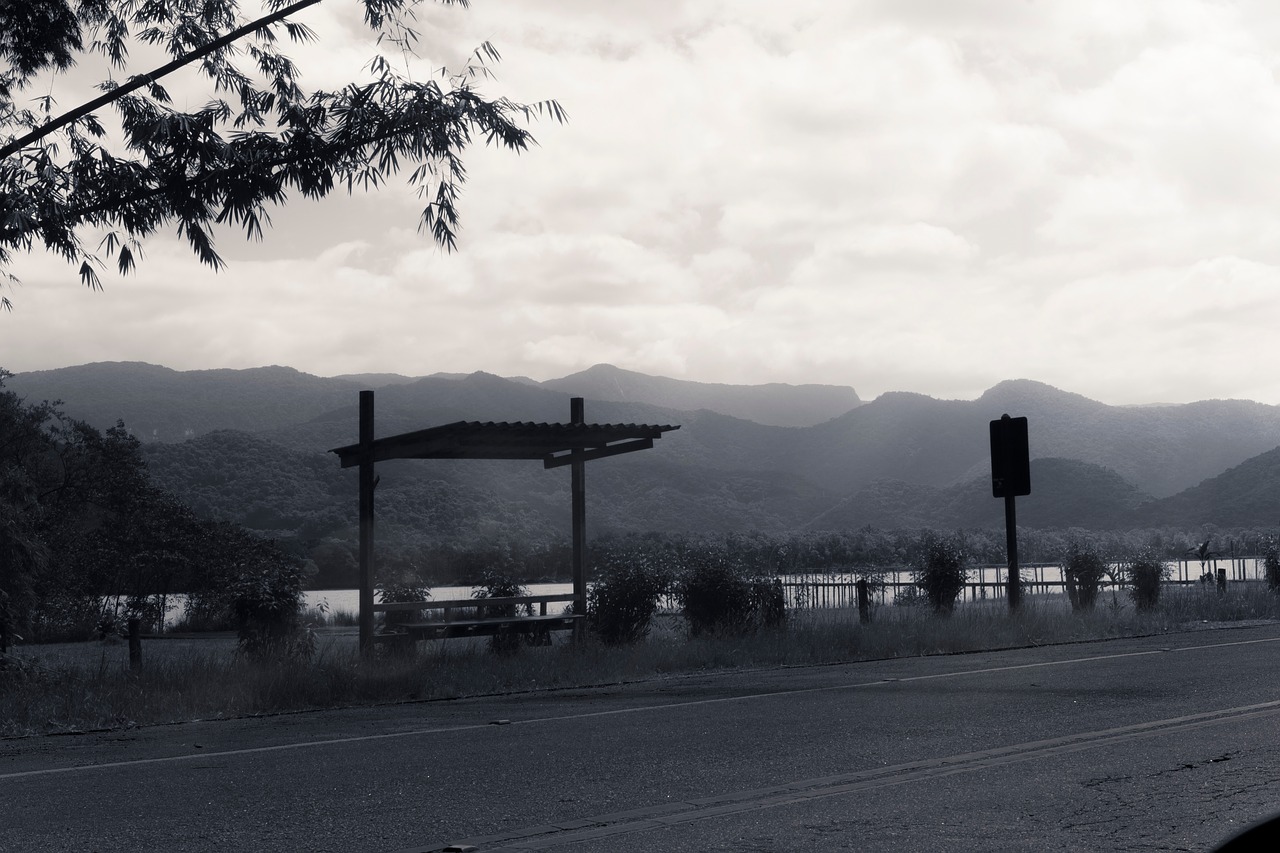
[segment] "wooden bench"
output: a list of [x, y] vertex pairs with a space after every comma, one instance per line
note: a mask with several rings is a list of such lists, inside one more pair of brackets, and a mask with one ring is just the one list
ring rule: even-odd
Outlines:
[[[577, 595], [566, 594], [387, 603], [374, 605], [375, 612], [403, 612], [442, 611], [440, 618], [408, 622], [392, 622], [373, 638], [378, 642], [390, 643], [465, 637], [517, 634], [537, 635], [552, 631], [576, 629], [583, 617], [572, 613], [547, 613], [549, 603], [576, 601]], [[516, 608], [516, 615], [485, 616], [477, 614], [500, 608]], [[518, 612], [535, 604], [539, 606], [539, 613], [530, 616]]]

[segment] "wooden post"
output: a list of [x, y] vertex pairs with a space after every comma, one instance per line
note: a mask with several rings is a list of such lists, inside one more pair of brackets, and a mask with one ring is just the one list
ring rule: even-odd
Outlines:
[[856, 582], [857, 602], [860, 623], [867, 624], [870, 620], [870, 604], [868, 592], [868, 582], [864, 579], [860, 579]]
[[362, 658], [371, 658], [373, 651], [373, 587], [374, 571], [373, 560], [374, 538], [374, 467], [372, 447], [374, 432], [374, 391], [368, 390], [359, 392], [359, 439], [360, 447], [359, 480], [359, 650]]
[[130, 669], [134, 674], [142, 671], [140, 624], [140, 617], [132, 616], [127, 619], [128, 635], [128, 645]]
[[[572, 534], [572, 563], [574, 599], [574, 613], [585, 617], [586, 571], [585, 492], [585, 462], [578, 458], [571, 463]], [[582, 397], [572, 397], [570, 421], [575, 425], [585, 425], [584, 402]], [[583, 639], [583, 620], [579, 619], [575, 627], [574, 632], [575, 642]], [[574, 448], [574, 454], [579, 454], [586, 448]]]

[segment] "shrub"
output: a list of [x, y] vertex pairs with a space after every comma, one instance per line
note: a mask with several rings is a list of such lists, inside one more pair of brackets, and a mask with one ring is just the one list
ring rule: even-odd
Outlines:
[[[236, 630], [237, 626], [234, 618], [225, 602], [215, 600], [206, 592], [189, 594], [182, 614], [171, 623], [169, 630], [175, 633], [192, 633]], [[99, 633], [111, 633], [116, 621], [109, 614], [100, 622]]]
[[1086, 612], [1094, 609], [1102, 579], [1109, 574], [1107, 562], [1092, 543], [1087, 542], [1075, 537], [1068, 539], [1066, 550], [1061, 559], [1062, 572], [1065, 586], [1073, 611]]
[[301, 624], [303, 570], [301, 561], [282, 552], [271, 543], [264, 543], [258, 550], [257, 559], [241, 563], [228, 579], [225, 594], [237, 628], [240, 653], [252, 658], [281, 657], [309, 658], [315, 651], [315, 636], [311, 630]]
[[[376, 590], [377, 601], [382, 604], [424, 602], [431, 598], [430, 588], [410, 579], [400, 579], [385, 583]], [[423, 611], [405, 610], [383, 611], [383, 630], [394, 631], [396, 625], [421, 620]]]
[[1151, 549], [1144, 549], [1132, 558], [1127, 568], [1128, 579], [1131, 585], [1130, 593], [1138, 610], [1149, 610], [1157, 604], [1160, 595], [1161, 583], [1168, 575], [1169, 569]]
[[114, 612], [107, 611], [98, 596], [68, 590], [53, 592], [46, 596], [41, 596], [28, 611], [29, 624], [24, 628], [32, 642], [74, 642], [86, 640], [93, 636], [99, 624], [110, 614], [114, 619]]
[[732, 558], [721, 548], [707, 548], [689, 552], [685, 556], [685, 564], [676, 581], [675, 591], [692, 635], [706, 633], [744, 633], [764, 627], [773, 627], [784, 623], [786, 614], [785, 599], [780, 580], [774, 577], [749, 572], [740, 561]]
[[588, 587], [586, 605], [588, 627], [607, 645], [619, 645], [633, 643], [648, 635], [659, 598], [671, 589], [672, 575], [664, 560], [640, 551], [622, 551], [610, 549], [603, 552], [596, 560], [596, 580]]
[[[409, 654], [413, 652], [416, 644], [413, 639], [407, 632], [397, 631], [397, 626], [421, 620], [424, 612], [419, 610], [382, 611], [382, 628], [385, 633], [402, 635], [392, 639], [388, 639], [381, 644], [382, 648], [392, 654]], [[415, 581], [412, 577], [403, 576], [382, 585], [376, 590], [377, 601], [384, 604], [426, 602], [431, 596], [429, 588]]]
[[[479, 585], [473, 589], [471, 598], [481, 601], [485, 599], [528, 596], [530, 593], [527, 587], [511, 576], [497, 572], [487, 572], [483, 576]], [[533, 608], [531, 604], [518, 605], [508, 604], [477, 606], [477, 618], [512, 618], [518, 615], [533, 615]], [[521, 636], [513, 633], [500, 633], [489, 636], [489, 647], [492, 652], [502, 654], [510, 654], [518, 651], [521, 645]], [[549, 638], [542, 635], [532, 635], [529, 641], [540, 644], [549, 642]]]
[[947, 536], [928, 531], [920, 537], [913, 575], [916, 585], [922, 590], [934, 611], [940, 615], [950, 615], [954, 609], [956, 599], [963, 589], [969, 575], [965, 567], [968, 557], [963, 540], [957, 535]]
[[907, 607], [915, 607], [922, 606], [927, 603], [927, 599], [920, 588], [912, 586], [898, 588], [895, 592], [893, 602], [894, 606]]
[[786, 595], [781, 579], [776, 576], [757, 575], [750, 578], [754, 614], [754, 618], [762, 628], [776, 628], [785, 625], [787, 618]]
[[1263, 557], [1264, 575], [1269, 589], [1273, 592], [1280, 593], [1280, 545], [1274, 537], [1267, 540], [1264, 546]]

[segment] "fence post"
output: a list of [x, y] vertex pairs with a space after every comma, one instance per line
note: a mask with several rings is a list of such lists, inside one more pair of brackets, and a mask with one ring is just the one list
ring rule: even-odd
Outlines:
[[142, 669], [140, 623], [140, 617], [132, 616], [127, 619], [128, 633], [128, 644], [130, 671], [137, 674]]
[[1217, 568], [1217, 586], [1219, 593], [1225, 593], [1227, 585], [1227, 572], [1225, 568]]

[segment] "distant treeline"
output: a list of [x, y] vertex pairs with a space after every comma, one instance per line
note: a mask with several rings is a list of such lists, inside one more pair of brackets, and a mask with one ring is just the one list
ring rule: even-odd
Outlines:
[[[887, 530], [870, 527], [848, 532], [781, 535], [721, 534], [701, 536], [663, 533], [634, 534], [601, 537], [588, 543], [588, 566], [611, 564], [630, 558], [643, 563], [676, 567], [692, 562], [691, 556], [714, 553], [751, 572], [769, 574], [821, 572], [869, 575], [917, 563], [930, 534], [943, 535], [961, 544], [969, 564], [1000, 564], [1006, 560], [1006, 535], [1004, 529], [938, 530], [926, 528]], [[487, 574], [502, 574], [527, 582], [569, 581], [571, 550], [568, 541], [530, 545], [504, 540], [492, 545], [402, 546], [383, 547], [374, 559], [378, 582], [418, 583], [430, 586], [465, 586], [479, 583]], [[1110, 562], [1123, 562], [1142, 552], [1167, 560], [1197, 560], [1196, 550], [1207, 541], [1210, 557], [1261, 556], [1277, 533], [1271, 529], [1221, 529], [1206, 527], [1191, 531], [1162, 527], [1124, 532], [1019, 529], [1019, 559], [1025, 563], [1058, 563], [1083, 545]], [[354, 544], [329, 540], [309, 552], [310, 582], [316, 588], [350, 588], [359, 584]]]

